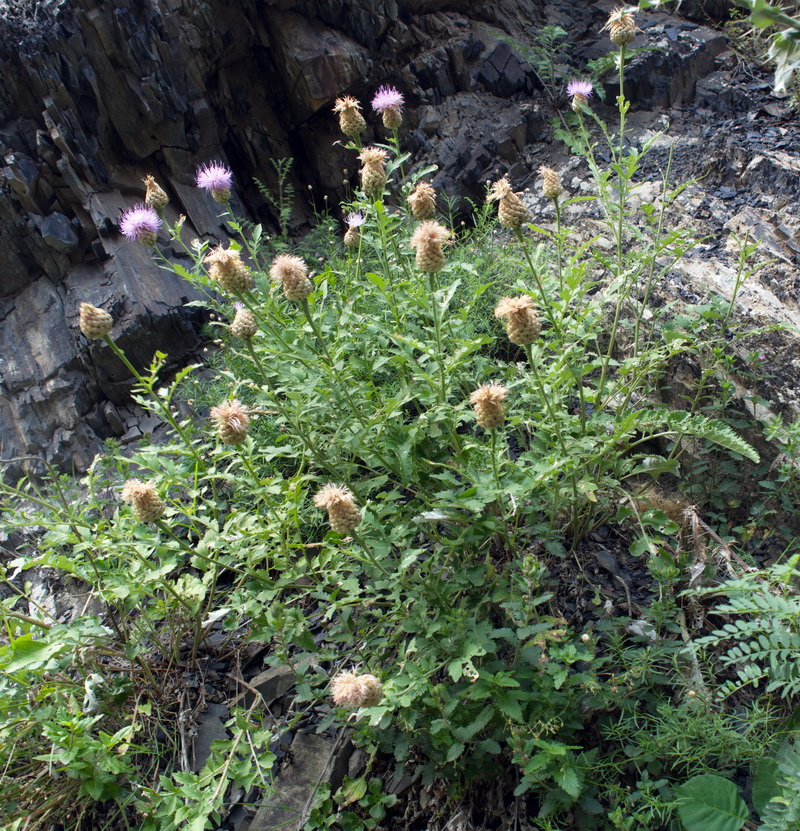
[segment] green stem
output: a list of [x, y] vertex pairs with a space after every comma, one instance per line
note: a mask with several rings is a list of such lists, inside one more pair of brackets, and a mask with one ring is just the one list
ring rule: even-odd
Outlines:
[[447, 399], [446, 372], [442, 348], [441, 325], [435, 287], [435, 272], [429, 272], [428, 277], [430, 296], [434, 327], [436, 346], [436, 355], [440, 378], [440, 388], [439, 395], [441, 404], [445, 404]]
[[491, 428], [491, 452], [493, 472], [497, 494], [498, 503], [500, 503], [501, 484], [500, 481], [497, 460], [497, 451], [496, 447], [497, 441], [497, 428]]
[[[322, 333], [312, 315], [310, 309], [307, 299], [302, 299], [301, 306], [303, 312], [317, 339], [321, 352], [324, 356], [333, 375], [335, 375], [335, 366]], [[356, 405], [351, 396], [346, 382], [344, 378], [338, 378], [333, 377], [333, 382], [339, 381], [336, 385], [343, 393], [352, 411], [356, 418], [365, 430], [369, 430], [369, 426], [364, 417], [361, 411]]]
[[650, 261], [644, 296], [636, 316], [634, 338], [634, 346], [633, 353], [634, 357], [638, 357], [640, 331], [642, 319], [647, 306], [652, 289], [659, 243], [661, 238], [667, 204], [667, 189], [672, 167], [674, 145], [670, 145], [667, 168], [664, 177], [664, 183], [662, 189], [662, 196], [658, 222], [653, 242], [653, 250]]
[[535, 268], [529, 253], [520, 228], [518, 227], [513, 230], [519, 242], [531, 273], [539, 291], [540, 297], [540, 302], [549, 320], [554, 332], [560, 341], [562, 340], [561, 330], [556, 321], [545, 293], [544, 287]]
[[361, 547], [369, 562], [385, 576], [390, 578], [393, 576], [377, 559], [371, 551], [362, 537], [354, 530], [351, 530], [350, 535]]
[[255, 350], [251, 340], [247, 339], [246, 344], [251, 357], [258, 369], [264, 382], [269, 388], [274, 398], [276, 405], [283, 416], [293, 428], [296, 435], [320, 468], [325, 469], [335, 475], [336, 471], [331, 468], [328, 463], [318, 452], [316, 445], [306, 436], [306, 431], [283, 405], [279, 397], [278, 392], [271, 379], [265, 370]]
[[627, 185], [627, 180], [623, 168], [625, 125], [625, 117], [626, 113], [624, 91], [624, 71], [625, 45], [621, 44], [619, 50], [619, 94], [618, 99], [619, 121], [619, 146], [617, 155], [618, 173], [618, 208], [617, 247], [617, 263], [618, 277], [622, 270], [622, 256], [624, 221]]
[[[524, 347], [534, 382], [538, 389], [539, 394], [549, 414], [557, 440], [560, 446], [565, 459], [570, 457], [565, 440], [563, 436], [560, 424], [557, 419], [550, 400], [546, 393], [545, 387], [538, 373], [533, 357], [532, 348], [531, 344], [526, 344]], [[579, 500], [576, 481], [576, 474], [573, 470], [569, 475], [569, 479], [573, 497], [574, 505], [573, 516], [577, 515]]]
[[199, 552], [186, 543], [186, 541], [177, 536], [167, 524], [161, 518], [154, 522], [159, 528], [179, 545], [183, 551], [192, 557], [196, 557], [212, 564], [217, 567], [229, 570], [247, 576], [253, 575], [249, 572], [232, 565], [223, 563], [214, 558]]
[[249, 457], [243, 448], [238, 448], [240, 457], [245, 467], [246, 467], [253, 478], [255, 485], [260, 489], [263, 484], [253, 466]]
[[562, 253], [563, 243], [561, 229], [561, 208], [557, 197], [553, 199], [556, 217], [556, 243], [557, 265], [557, 269], [559, 284], [559, 297], [563, 289], [563, 276]]
[[135, 368], [127, 358], [125, 354], [107, 334], [101, 337], [144, 388], [152, 397], [165, 419], [181, 438], [188, 449], [195, 458], [199, 466], [205, 471], [206, 464], [192, 444], [188, 437], [169, 409], [153, 390], [151, 385]]

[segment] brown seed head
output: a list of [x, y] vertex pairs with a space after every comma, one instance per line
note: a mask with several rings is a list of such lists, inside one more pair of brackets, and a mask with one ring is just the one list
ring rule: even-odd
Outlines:
[[381, 682], [376, 676], [369, 674], [358, 675], [352, 672], [341, 672], [331, 682], [331, 693], [334, 704], [352, 709], [374, 706], [380, 702], [383, 694], [383, 687]]
[[361, 238], [361, 231], [360, 226], [350, 226], [345, 232], [343, 239], [344, 245], [351, 248], [358, 246]]
[[402, 124], [403, 118], [401, 106], [387, 106], [382, 112], [382, 119], [384, 126], [388, 129], [397, 130]]
[[360, 172], [362, 188], [365, 193], [372, 198], [377, 198], [381, 196], [387, 181], [387, 177], [384, 165], [387, 158], [387, 152], [381, 148], [367, 147], [357, 157], [363, 162]]
[[84, 336], [90, 339], [94, 339], [99, 338], [110, 333], [113, 326], [113, 319], [110, 314], [103, 310], [88, 303], [83, 302], [80, 306], [79, 319], [79, 326], [80, 330]]
[[246, 408], [240, 401], [235, 400], [227, 401], [210, 409], [210, 416], [216, 427], [220, 440], [225, 444], [236, 446], [242, 444], [246, 439], [248, 434], [249, 418]]
[[508, 389], [494, 381], [480, 386], [470, 395], [469, 401], [474, 407], [477, 423], [484, 429], [493, 429], [499, 427], [504, 419], [504, 408], [502, 403], [508, 396]]
[[445, 265], [443, 246], [450, 238], [450, 231], [436, 221], [428, 220], [420, 223], [415, 230], [410, 241], [410, 246], [416, 249], [416, 266], [421, 271], [431, 273], [438, 271]]
[[608, 31], [610, 39], [615, 45], [622, 46], [626, 45], [634, 40], [636, 36], [636, 27], [633, 15], [623, 7], [618, 7], [611, 12], [606, 24], [600, 31]]
[[545, 166], [540, 166], [538, 171], [542, 179], [542, 191], [545, 197], [555, 200], [564, 192], [558, 174], [552, 168]]
[[429, 219], [435, 214], [435, 208], [436, 192], [432, 185], [426, 182], [421, 181], [407, 199], [411, 212], [413, 218], [418, 221]]
[[269, 271], [270, 278], [275, 282], [281, 282], [285, 297], [292, 301], [301, 301], [305, 299], [312, 293], [314, 286], [308, 276], [308, 269], [303, 259], [294, 255], [282, 254], [275, 257]]
[[588, 97], [580, 93], [575, 93], [572, 98], [571, 108], [575, 113], [582, 114], [584, 106], [588, 106]]
[[360, 510], [356, 504], [354, 495], [351, 490], [344, 485], [338, 485], [330, 483], [321, 488], [314, 498], [315, 507], [327, 509], [329, 522], [334, 531], [343, 535], [352, 532], [360, 523], [362, 519]]
[[231, 293], [239, 293], [249, 291], [253, 286], [253, 279], [249, 270], [242, 260], [240, 252], [234, 249], [226, 249], [220, 244], [205, 257], [203, 262], [209, 266], [209, 277], [219, 285], [222, 290]]
[[121, 495], [123, 502], [130, 505], [135, 518], [142, 522], [152, 522], [160, 518], [164, 514], [165, 506], [153, 485], [134, 478], [127, 481], [124, 486]]
[[526, 345], [534, 342], [540, 333], [541, 329], [541, 324], [535, 312], [535, 306], [532, 299], [527, 295], [515, 297], [505, 297], [500, 300], [494, 312], [495, 318], [507, 318], [507, 332], [510, 341], [518, 345]]
[[339, 122], [340, 128], [345, 135], [352, 137], [360, 135], [366, 128], [366, 123], [364, 118], [360, 111], [361, 107], [360, 103], [355, 99], [350, 96], [344, 96], [336, 100], [333, 110], [339, 117]]
[[504, 177], [493, 184], [490, 192], [487, 197], [487, 201], [498, 201], [498, 218], [501, 225], [513, 229], [517, 228], [527, 219], [528, 213], [519, 193], [515, 193], [508, 178]]
[[153, 208], [158, 211], [164, 208], [168, 204], [169, 199], [166, 193], [158, 184], [151, 174], [147, 174], [143, 181], [146, 187], [145, 204]]
[[236, 311], [234, 319], [231, 325], [231, 333], [234, 337], [247, 340], [253, 337], [258, 332], [258, 325], [254, 315], [248, 308], [241, 308]]

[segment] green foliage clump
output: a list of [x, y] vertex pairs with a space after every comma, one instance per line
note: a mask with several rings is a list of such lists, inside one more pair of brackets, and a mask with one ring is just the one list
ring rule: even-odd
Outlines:
[[[449, 782], [451, 799], [488, 779], [511, 776], [509, 795], [534, 828], [675, 828], [685, 778], [755, 763], [772, 715], [755, 706], [749, 732], [731, 729], [687, 628], [680, 590], [707, 571], [697, 513], [686, 506], [677, 514], [654, 496], [654, 482], [691, 474], [690, 444], [714, 447], [738, 463], [759, 464], [759, 454], [724, 419], [703, 409], [705, 380], [688, 409], [674, 409], [662, 400], [663, 379], [676, 356], [708, 347], [650, 303], [658, 282], [694, 242], [666, 221], [676, 195], [665, 176], [660, 199], [637, 215], [628, 198], [650, 144], [638, 149], [625, 143], [628, 102], [620, 94], [616, 135], [579, 101], [569, 141], [587, 159], [608, 239], [571, 240], [570, 210], [585, 197], [569, 197], [554, 170], [541, 169], [551, 220], [547, 229], [527, 223], [527, 207], [507, 181], [495, 182], [488, 193], [506, 230], [498, 231], [484, 206], [474, 229], [458, 233], [424, 205], [426, 169], [410, 173], [395, 130], [385, 145], [364, 149], [352, 117], [349, 150], [361, 152], [363, 187], [348, 206], [346, 245], [328, 245], [331, 221], [310, 245], [330, 248], [315, 272], [288, 239], [289, 162], [278, 163], [280, 238], [235, 217], [222, 189], [217, 194], [231, 238], [218, 248], [184, 244], [182, 223], [166, 227], [192, 259], [192, 267], [168, 266], [206, 292], [221, 345], [213, 382], [194, 382], [192, 366], [165, 383], [163, 354], [147, 368], [136, 367], [108, 333], [98, 336], [136, 378], [135, 399], [169, 426], [165, 443], [143, 443], [126, 457], [115, 447], [94, 462], [77, 499], [57, 477], [44, 489], [32, 481], [3, 487], [6, 523], [44, 532], [6, 567], [0, 744], [5, 752], [0, 813], [7, 828], [34, 828], [105, 805], [108, 827], [216, 828], [231, 806], [269, 789], [275, 756], [269, 747], [332, 696], [318, 730], [353, 721], [367, 770], [333, 794], [323, 787], [303, 818], [307, 828], [377, 828], [397, 802], [383, 787], [380, 772], [406, 770], [421, 783]], [[268, 646], [267, 663], [291, 669], [295, 695], [281, 719], [274, 719], [258, 696], [230, 713], [229, 740], [215, 742], [201, 771], [193, 771], [187, 756], [188, 678], [201, 678], [205, 659], [237, 656], [247, 643]], [[660, 597], [639, 619], [565, 620], [556, 574], [574, 561], [583, 573], [594, 531], [611, 523], [647, 563]], [[788, 655], [796, 602], [762, 592], [765, 605], [719, 611], [757, 614], [727, 662], [762, 659], [787, 696], [797, 694], [794, 670], [782, 675], [752, 644]], [[23, 575], [50, 568], [87, 589], [93, 603], [69, 620], [57, 620], [34, 599]], [[595, 152], [597, 137], [606, 141], [613, 162], [605, 168]], [[786, 784], [796, 773], [786, 753], [776, 763]], [[228, 678], [248, 690], [231, 663]], [[623, 81], [625, 44], [616, 60]]]

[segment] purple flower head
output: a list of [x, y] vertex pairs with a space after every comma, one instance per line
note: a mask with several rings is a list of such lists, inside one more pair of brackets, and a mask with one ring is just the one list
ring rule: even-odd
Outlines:
[[567, 86], [567, 94], [571, 97], [578, 95], [588, 98], [593, 94], [593, 87], [592, 82], [576, 79], [569, 82]]
[[364, 215], [360, 212], [351, 213], [345, 216], [345, 221], [349, 228], [356, 228], [362, 226], [366, 222]]
[[138, 204], [124, 211], [120, 218], [119, 227], [124, 236], [130, 240], [139, 241], [151, 245], [155, 243], [156, 235], [163, 223], [154, 209], [144, 204]]
[[404, 96], [396, 88], [387, 86], [381, 86], [372, 101], [372, 107], [375, 112], [381, 113], [390, 108], [396, 109], [402, 107], [404, 100]]
[[237, 301], [234, 305], [235, 311], [239, 311], [246, 307], [245, 306], [243, 302], [239, 301]]
[[217, 162], [213, 162], [202, 166], [198, 169], [196, 176], [196, 182], [197, 186], [210, 192], [211, 196], [217, 201], [226, 201], [230, 198], [230, 194], [232, 185], [232, 172], [222, 164]]

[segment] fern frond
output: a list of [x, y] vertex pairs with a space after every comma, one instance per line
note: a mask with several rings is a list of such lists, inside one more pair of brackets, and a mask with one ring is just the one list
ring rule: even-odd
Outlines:
[[762, 822], [758, 831], [795, 831], [800, 825], [800, 752], [795, 742], [786, 742], [778, 753], [776, 758], [777, 766], [775, 781], [780, 789], [780, 794], [771, 799], [764, 810], [761, 818]]
[[733, 431], [729, 426], [718, 420], [695, 415], [682, 411], [664, 411], [661, 415], [670, 430], [678, 434], [694, 436], [711, 442], [726, 449], [739, 454], [756, 463], [760, 462], [760, 457], [756, 450]]

